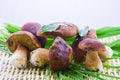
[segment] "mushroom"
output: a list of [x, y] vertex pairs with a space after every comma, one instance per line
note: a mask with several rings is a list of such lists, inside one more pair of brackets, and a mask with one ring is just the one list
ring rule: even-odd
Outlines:
[[[105, 45], [105, 51], [99, 51], [98, 54], [99, 52], [99, 57], [102, 58], [111, 58], [113, 54], [113, 50], [108, 46]], [[102, 60], [102, 62], [106, 62], [108, 60]]]
[[84, 38], [85, 40], [85, 37], [77, 36], [73, 42], [72, 44], [73, 54], [73, 60], [78, 63], [80, 63], [84, 61], [85, 61], [85, 59], [86, 51], [84, 51], [78, 47], [79, 42], [83, 40]]
[[30, 53], [30, 57], [31, 55], [30, 60], [31, 64], [33, 64], [33, 65], [38, 67], [42, 67], [48, 63], [48, 56], [49, 50], [43, 48], [40, 48], [36, 49], [31, 52]]
[[[73, 42], [72, 44], [73, 52], [73, 60], [78, 63], [84, 62], [85, 61], [86, 51], [82, 50], [78, 47], [78, 45], [80, 42], [81, 41], [87, 38], [90, 38], [97, 39], [96, 32], [94, 29], [90, 29], [90, 31], [89, 29], [86, 35], [87, 36], [83, 36], [77, 35], [77, 36]], [[85, 28], [85, 30], [86, 30], [86, 29]]]
[[[98, 53], [100, 58], [111, 58], [113, 53], [112, 49], [108, 46], [105, 46], [105, 51], [99, 51]], [[87, 38], [91, 38], [97, 40], [98, 39], [96, 33], [97, 32], [93, 29], [91, 29], [88, 31]], [[108, 60], [102, 60], [102, 62], [106, 62]]]
[[49, 25], [59, 26], [58, 27], [55, 31], [53, 31], [49, 32], [51, 31], [45, 32], [42, 33], [40, 29], [37, 33], [38, 36], [40, 36], [42, 35], [50, 38], [57, 38], [55, 37], [59, 36], [65, 39], [66, 38], [71, 37], [77, 34], [78, 32], [79, 31], [77, 26], [73, 24], [64, 22], [55, 22], [57, 23], [53, 23]]
[[42, 48], [46, 46], [45, 45], [47, 41], [45, 37], [43, 36], [38, 36], [36, 35], [37, 31], [37, 30], [41, 29], [41, 25], [38, 23], [33, 22], [29, 22], [29, 23], [24, 24], [21, 29], [21, 31], [26, 31], [30, 32], [36, 36], [40, 43]]
[[56, 40], [55, 38], [54, 42], [50, 48], [49, 53], [49, 61], [50, 69], [56, 71], [65, 70], [63, 69], [67, 68], [72, 60], [72, 48], [67, 44], [66, 43], [61, 37], [56, 37]]
[[87, 38], [83, 40], [79, 43], [78, 47], [79, 45], [79, 48], [85, 51], [87, 51], [85, 62], [86, 69], [93, 71], [101, 71], [103, 68], [102, 63], [98, 54], [99, 51], [104, 52], [105, 50], [105, 46], [100, 42], [94, 39], [88, 38]]
[[26, 67], [28, 56], [29, 55], [28, 52], [40, 47], [42, 46], [40, 45], [38, 40], [37, 39], [32, 33], [25, 31], [20, 31], [15, 33], [14, 33], [9, 36], [6, 42], [6, 46], [7, 45], [9, 49], [13, 54], [10, 58], [10, 64], [11, 64], [15, 67], [19, 68], [23, 68]]

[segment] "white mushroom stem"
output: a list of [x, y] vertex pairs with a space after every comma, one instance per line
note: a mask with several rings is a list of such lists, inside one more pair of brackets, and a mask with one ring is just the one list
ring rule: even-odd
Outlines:
[[25, 68], [27, 64], [27, 62], [28, 50], [24, 47], [22, 45], [18, 45], [17, 49], [16, 50], [10, 58], [10, 64], [15, 67], [18, 68]]
[[[108, 46], [105, 46], [105, 51], [104, 52], [100, 51], [98, 53], [100, 58], [111, 58], [113, 54], [113, 50]], [[102, 62], [106, 62], [108, 60], [102, 60]]]
[[86, 58], [85, 63], [86, 69], [93, 71], [102, 71], [103, 67], [102, 63], [98, 55], [98, 52], [96, 51], [88, 51], [86, 55]]
[[37, 67], [42, 67], [48, 63], [48, 56], [49, 50], [41, 48], [37, 48], [39, 49], [33, 50], [30, 54], [30, 60], [31, 64], [32, 64]]

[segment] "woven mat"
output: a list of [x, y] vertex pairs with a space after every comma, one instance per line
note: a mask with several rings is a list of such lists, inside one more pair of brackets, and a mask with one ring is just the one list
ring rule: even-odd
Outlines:
[[[9, 60], [9, 55], [4, 53], [5, 52], [0, 52], [0, 80], [55, 80], [53, 76], [54, 75], [47, 76], [47, 77], [45, 76], [48, 72], [42, 69], [34, 67], [30, 65], [25, 69], [17, 69], [9, 65], [9, 61], [8, 58]], [[120, 69], [108, 69], [104, 68], [103, 73], [111, 75], [120, 76]], [[120, 39], [120, 36], [114, 36], [116, 37], [104, 38], [99, 41], [104, 42], [108, 43], [118, 39]], [[114, 60], [110, 60], [109, 59], [108, 64], [115, 66], [118, 65], [116, 66], [120, 66], [120, 59], [112, 59]], [[98, 80], [91, 77], [88, 77], [90, 78], [85, 80]], [[115, 80], [113, 79], [112, 79], [104, 77], [106, 80]]]

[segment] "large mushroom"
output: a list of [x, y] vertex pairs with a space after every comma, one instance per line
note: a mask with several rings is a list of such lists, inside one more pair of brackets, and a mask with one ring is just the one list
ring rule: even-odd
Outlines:
[[30, 22], [28, 23], [27, 23], [22, 26], [21, 31], [26, 31], [30, 32], [36, 36], [40, 43], [42, 48], [46, 46], [45, 45], [47, 41], [45, 37], [43, 36], [38, 36], [36, 35], [38, 30], [41, 30], [41, 25], [38, 23], [34, 22]]
[[[79, 31], [77, 26], [73, 24], [64, 22], [58, 22], [50, 24], [48, 24], [52, 26], [52, 25], [57, 27], [58, 28], [53, 31], [42, 32], [41, 30], [38, 30], [37, 35], [40, 36], [42, 35], [48, 37], [53, 38], [57, 38], [55, 37], [59, 36], [65, 39], [66, 38], [71, 37], [77, 34], [78, 32]], [[48, 27], [49, 29], [49, 26]]]
[[102, 63], [98, 54], [99, 51], [104, 52], [105, 50], [105, 46], [100, 42], [94, 39], [88, 38], [87, 38], [83, 40], [79, 43], [79, 46], [78, 44], [79, 48], [85, 51], [87, 51], [85, 62], [86, 69], [94, 71], [101, 71], [103, 67], [102, 64]]
[[13, 54], [10, 58], [10, 63], [14, 66], [18, 68], [22, 68], [26, 67], [28, 56], [29, 55], [28, 52], [40, 47], [42, 46], [40, 45], [38, 40], [32, 33], [25, 31], [20, 31], [15, 33], [14, 33], [9, 36], [6, 42], [6, 46], [7, 45], [9, 49]]
[[50, 48], [49, 53], [49, 59], [50, 69], [56, 71], [65, 70], [63, 69], [67, 68], [72, 60], [72, 48], [67, 44], [66, 43], [61, 37], [56, 37], [55, 41], [54, 42]]

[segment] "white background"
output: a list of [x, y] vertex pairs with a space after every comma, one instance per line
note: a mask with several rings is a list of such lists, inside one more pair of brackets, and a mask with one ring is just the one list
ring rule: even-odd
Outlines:
[[62, 21], [69, 22], [73, 23], [79, 26], [79, 28], [82, 28], [86, 26], [89, 26], [93, 28], [97, 28], [107, 26], [120, 26], [120, 0], [0, 0], [0, 25], [7, 22], [8, 23], [10, 23], [21, 26], [27, 22], [38, 22], [42, 24], [48, 24], [54, 22]]

